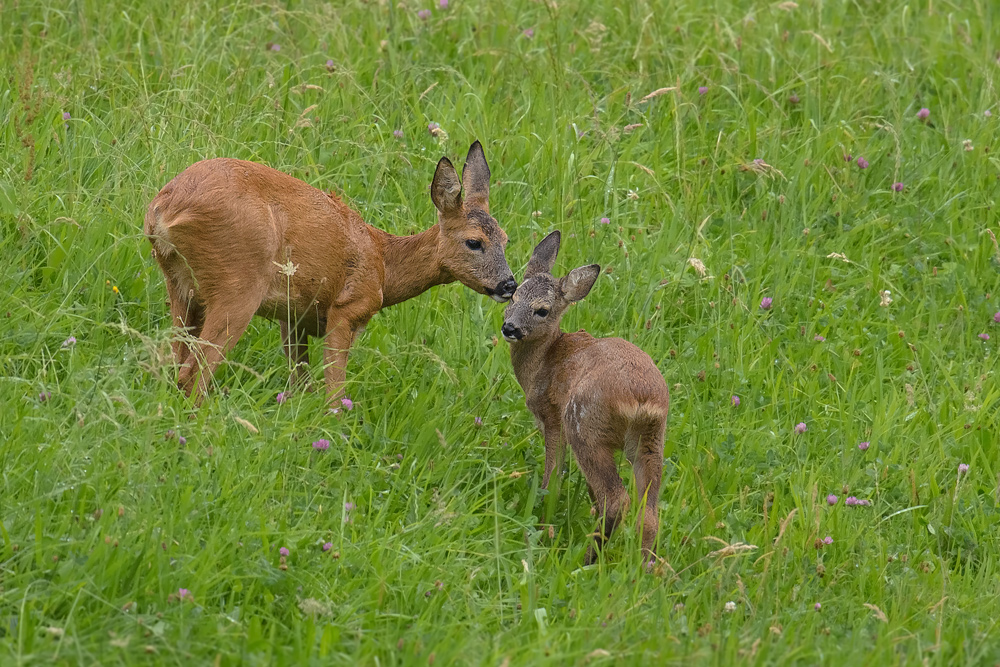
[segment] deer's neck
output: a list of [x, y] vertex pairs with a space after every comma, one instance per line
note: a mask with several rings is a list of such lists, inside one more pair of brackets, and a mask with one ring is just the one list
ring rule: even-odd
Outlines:
[[383, 257], [385, 274], [383, 288], [383, 308], [397, 304], [420, 294], [434, 286], [453, 281], [453, 277], [442, 266], [438, 251], [439, 225], [435, 225], [423, 232], [410, 236], [395, 236], [374, 228], [373, 232], [380, 237], [384, 253]]
[[516, 377], [526, 396], [530, 398], [535, 395], [546, 392], [548, 388], [548, 381], [553, 371], [546, 359], [551, 348], [561, 336], [561, 331], [553, 335], [540, 340], [530, 341], [520, 341], [510, 344], [512, 366]]

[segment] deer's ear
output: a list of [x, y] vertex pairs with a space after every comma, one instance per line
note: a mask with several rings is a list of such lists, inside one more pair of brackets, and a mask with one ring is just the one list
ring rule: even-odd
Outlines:
[[477, 139], [470, 147], [462, 173], [462, 183], [464, 190], [465, 202], [469, 205], [480, 209], [488, 213], [489, 209], [489, 186], [491, 173], [481, 144]]
[[561, 288], [565, 299], [570, 302], [576, 302], [582, 300], [591, 290], [600, 273], [600, 265], [594, 264], [577, 268], [573, 270], [561, 280]]
[[461, 186], [458, 175], [453, 165], [446, 157], [442, 157], [437, 166], [431, 186], [431, 198], [435, 206], [442, 214], [455, 214], [462, 209]]
[[540, 241], [535, 248], [525, 270], [524, 279], [540, 273], [550, 273], [554, 265], [559, 249], [561, 236], [560, 232], [557, 230], [552, 232]]

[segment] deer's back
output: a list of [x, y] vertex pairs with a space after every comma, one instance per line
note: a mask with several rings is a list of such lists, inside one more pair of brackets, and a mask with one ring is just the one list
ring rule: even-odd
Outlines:
[[380, 273], [381, 267], [367, 266], [366, 258], [374, 257], [374, 239], [359, 215], [337, 198], [287, 174], [258, 163], [228, 158], [216, 158], [195, 163], [166, 184], [149, 205], [144, 226], [164, 271], [186, 285], [197, 286], [198, 296], [202, 301], [249, 289], [266, 275], [266, 291], [258, 314], [284, 320], [288, 312], [324, 311], [334, 301], [353, 272]]

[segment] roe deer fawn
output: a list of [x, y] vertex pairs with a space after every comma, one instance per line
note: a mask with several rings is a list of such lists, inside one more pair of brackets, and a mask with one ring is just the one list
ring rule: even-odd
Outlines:
[[371, 317], [381, 309], [417, 296], [431, 287], [457, 280], [476, 291], [506, 302], [517, 287], [504, 253], [508, 237], [488, 211], [490, 169], [478, 140], [469, 149], [461, 180], [447, 157], [438, 162], [431, 187], [431, 198], [438, 212], [438, 223], [414, 236], [396, 237], [369, 225], [335, 195], [322, 192], [300, 180], [260, 164], [222, 157], [195, 163], [165, 185], [148, 206], [143, 229], [166, 280], [173, 326], [183, 327], [195, 338], [172, 343], [174, 357], [180, 367], [178, 386], [188, 394], [203, 395], [217, 365], [238, 340], [255, 314], [280, 321], [283, 347], [294, 367], [293, 382], [308, 362], [307, 336], [325, 336], [325, 379], [331, 404], [343, 394], [349, 347]]
[[601, 517], [594, 545], [589, 545], [584, 562], [593, 563], [598, 548], [607, 540], [629, 504], [629, 496], [617, 472], [614, 453], [622, 448], [633, 468], [638, 494], [644, 505], [639, 520], [643, 553], [652, 555], [658, 530], [658, 504], [663, 461], [664, 436], [670, 397], [665, 380], [649, 356], [636, 346], [620, 338], [594, 338], [582, 330], [572, 334], [560, 331], [560, 319], [569, 305], [587, 296], [601, 271], [598, 265], [579, 267], [560, 280], [550, 275], [559, 249], [560, 235], [557, 230], [543, 239], [534, 250], [521, 283], [505, 311], [502, 334], [510, 344], [512, 367], [526, 397], [526, 405], [535, 417], [545, 441], [545, 465], [542, 488], [547, 488], [553, 469], [561, 466], [566, 443], [570, 445]]

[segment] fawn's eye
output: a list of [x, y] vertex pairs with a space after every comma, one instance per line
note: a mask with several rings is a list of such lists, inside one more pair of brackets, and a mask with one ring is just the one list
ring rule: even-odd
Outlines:
[[465, 242], [467, 247], [472, 250], [482, 250], [482, 245], [481, 241], [474, 239], [470, 239]]
[[548, 309], [542, 308], [535, 310], [535, 315], [539, 317], [543, 318], [547, 316], [549, 312]]

